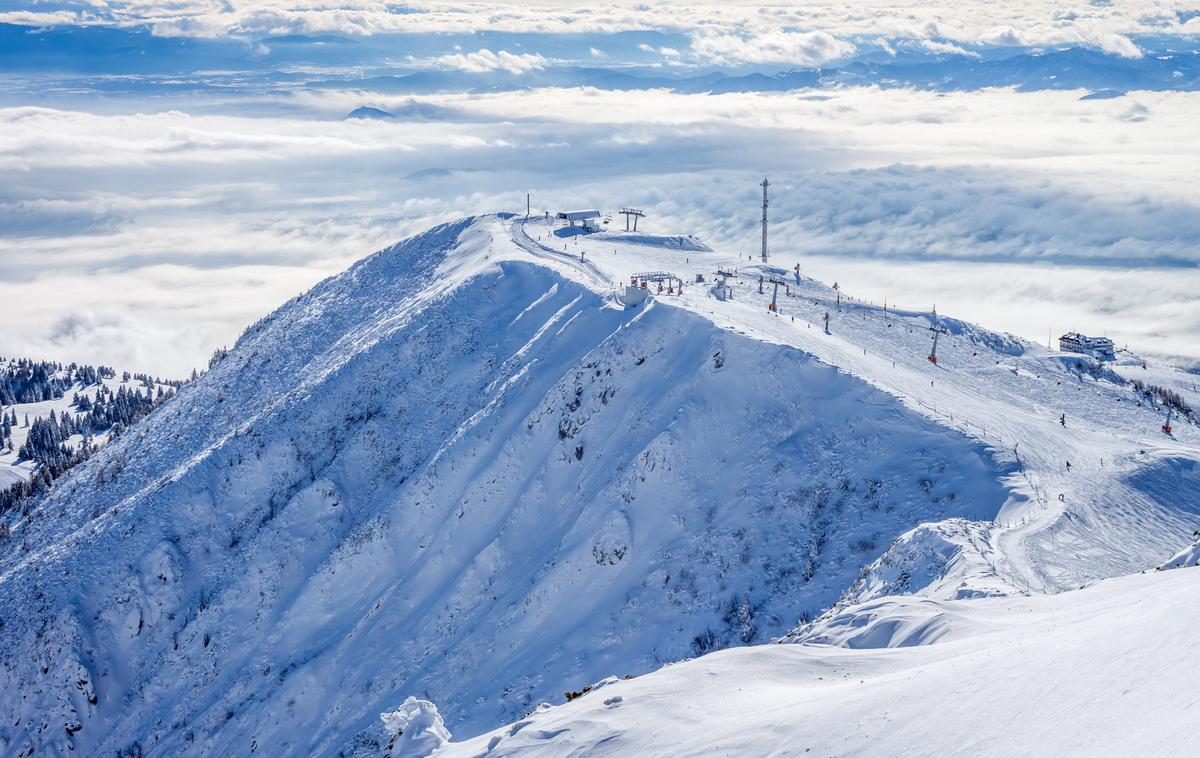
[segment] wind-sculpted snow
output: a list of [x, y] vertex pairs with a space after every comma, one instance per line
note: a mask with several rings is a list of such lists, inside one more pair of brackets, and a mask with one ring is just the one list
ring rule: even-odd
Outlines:
[[1085, 589], [1048, 596], [989, 598], [947, 601], [900, 597], [865, 604], [840, 627], [838, 644], [772, 645], [723, 651], [627, 681], [614, 681], [565, 705], [543, 708], [518, 723], [443, 749], [437, 758], [541, 756], [816, 755], [892, 756], [903, 755], [1125, 756], [1193, 754], [1196, 741], [1194, 671], [1200, 660], [1193, 634], [1200, 622], [1200, 568], [1120, 577]]
[[727, 646], [766, 641], [829, 606], [898, 535], [923, 522], [948, 518], [990, 519], [1009, 498], [999, 469], [982, 446], [907, 409], [897, 399], [790, 346], [760, 342], [658, 301], [627, 311], [567, 276], [549, 252], [519, 258], [498, 218], [446, 225], [377, 254], [290, 302], [251, 329], [212, 370], [64, 481], [0, 547], [0, 642], [4, 688], [0, 701], [0, 753], [59, 751], [80, 754], [321, 754], [383, 750], [391, 738], [380, 719], [413, 697], [434, 703], [453, 734], [469, 738], [608, 674], [640, 674], [671, 661]]
[[964, 519], [948, 519], [943, 521], [923, 524], [900, 536], [879, 558], [868, 565], [835, 605], [820, 618], [789, 634], [785, 641], [807, 641], [816, 634], [823, 633], [826, 620], [849, 606], [890, 596], [914, 594], [943, 598], [963, 598], [1012, 594], [1019, 591], [998, 576], [991, 562], [995, 560], [995, 550], [988, 540], [988, 524]]
[[1200, 536], [1197, 541], [1192, 545], [1182, 550], [1165, 563], [1158, 567], [1159, 570], [1179, 569], [1177, 568], [1200, 566]]

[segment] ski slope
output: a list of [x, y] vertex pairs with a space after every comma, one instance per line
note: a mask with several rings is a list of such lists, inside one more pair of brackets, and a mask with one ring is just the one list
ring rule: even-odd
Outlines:
[[[397, 735], [387, 730], [411, 716], [433, 726], [429, 701], [459, 739], [482, 734], [610, 674], [640, 676], [675, 661], [731, 646], [813, 638], [855, 608], [902, 592], [937, 603], [1057, 592], [1156, 566], [1190, 544], [1199, 508], [1196, 427], [1179, 421], [1173, 436], [1162, 435], [1160, 413], [1109, 374], [1078, 374], [1071, 358], [943, 316], [937, 365], [928, 360], [933, 315], [844, 299], [820, 283], [709, 248], [687, 235], [564, 235], [543, 220], [491, 215], [441, 226], [366, 258], [250, 327], [223, 361], [63, 480], [0, 548], [0, 749], [87, 754], [380, 754]], [[631, 273], [672, 270], [688, 285], [628, 308], [619, 297]], [[718, 267], [739, 267], [732, 300], [717, 300], [705, 282]], [[757, 277], [786, 274], [789, 282], [772, 313]]]
[[[686, 286], [682, 295], [662, 296], [659, 301], [700, 314], [725, 330], [802, 350], [893, 395], [913, 410], [987, 444], [997, 457], [1012, 461], [1021, 469], [1005, 479], [1016, 494], [987, 529], [960, 534], [961, 550], [976, 552], [959, 563], [986, 572], [960, 576], [956, 585], [965, 593], [994, 590], [996, 578], [1022, 592], [1053, 592], [1149, 567], [1187, 542], [1200, 514], [1200, 430], [1180, 420], [1171, 436], [1161, 433], [1166, 411], [1138, 398], [1132, 388], [1106, 377], [1073, 370], [1083, 357], [1051, 350], [944, 316], [851, 300], [819, 282], [794, 275], [792, 260], [774, 268], [729, 252], [679, 251], [669, 246], [630, 245], [582, 235], [560, 240], [545, 219], [513, 220], [509, 225], [514, 244], [534, 255], [555, 258], [560, 271], [594, 285], [607, 280], [615, 292], [638, 271], [670, 270], [689, 283], [702, 273], [710, 283], [717, 268], [737, 268], [732, 301], [718, 301], [705, 284]], [[1192, 376], [1151, 362], [1153, 380], [1200, 402]], [[787, 291], [780, 287], [776, 314], [767, 310], [774, 289], [767, 283], [759, 295], [759, 277], [787, 280]], [[929, 361], [934, 323], [949, 332], [939, 338], [937, 365]], [[830, 314], [829, 334], [824, 333], [824, 314]]]

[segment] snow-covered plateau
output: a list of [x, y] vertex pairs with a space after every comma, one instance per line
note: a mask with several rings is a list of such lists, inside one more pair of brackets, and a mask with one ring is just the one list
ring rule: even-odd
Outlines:
[[[547, 219], [497, 215], [448, 223], [368, 257], [252, 325], [221, 361], [64, 478], [0, 542], [0, 753], [15, 755], [580, 755], [842, 755], [1190, 753], [1200, 740], [1200, 696], [1192, 682], [1200, 593], [1193, 534], [1200, 525], [1200, 430], [1184, 416], [1165, 434], [1166, 408], [1131, 378], [1196, 399], [1194, 376], [1126, 354], [1107, 367], [932, 312], [861, 302], [809, 278], [683, 237], [608, 232], [565, 235]], [[637, 272], [669, 272], [677, 276], [636, 306], [624, 290]]]

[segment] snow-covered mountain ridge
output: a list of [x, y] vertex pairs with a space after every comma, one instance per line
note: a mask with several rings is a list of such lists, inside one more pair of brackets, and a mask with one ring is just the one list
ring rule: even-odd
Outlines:
[[[487, 216], [449, 224], [376, 254], [292, 301], [250, 329], [210, 372], [63, 481], [0, 549], [0, 646], [3, 650], [0, 741], [6, 751], [325, 754], [382, 749], [379, 716], [413, 695], [435, 702], [458, 737], [481, 733], [607, 674], [636, 674], [719, 647], [770, 640], [832, 605], [853, 584], [855, 601], [903, 590], [944, 598], [1060, 589], [1156, 565], [1185, 545], [1197, 504], [1196, 430], [1181, 422], [1174, 437], [1154, 436], [1157, 411], [1120, 384], [1074, 372], [1071, 360], [948, 318], [938, 366], [926, 361], [929, 315], [834, 301], [834, 292], [811, 280], [792, 281], [776, 314], [757, 291], [757, 267], [744, 268], [732, 300], [718, 301], [693, 277], [737, 262], [725, 252], [611, 235], [564, 239], [542, 221]], [[683, 293], [626, 309], [613, 295], [614, 286], [640, 270], [674, 270], [690, 283]], [[902, 550], [922, 532], [937, 532], [939, 549]], [[819, 316], [834, 313], [827, 335]]]

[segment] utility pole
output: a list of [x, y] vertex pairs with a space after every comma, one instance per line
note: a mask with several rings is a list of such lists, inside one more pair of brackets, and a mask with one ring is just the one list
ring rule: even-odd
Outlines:
[[761, 261], [765, 264], [768, 260], [768, 192], [769, 182], [765, 177], [761, 185], [763, 190], [762, 211], [762, 231], [761, 254]]

